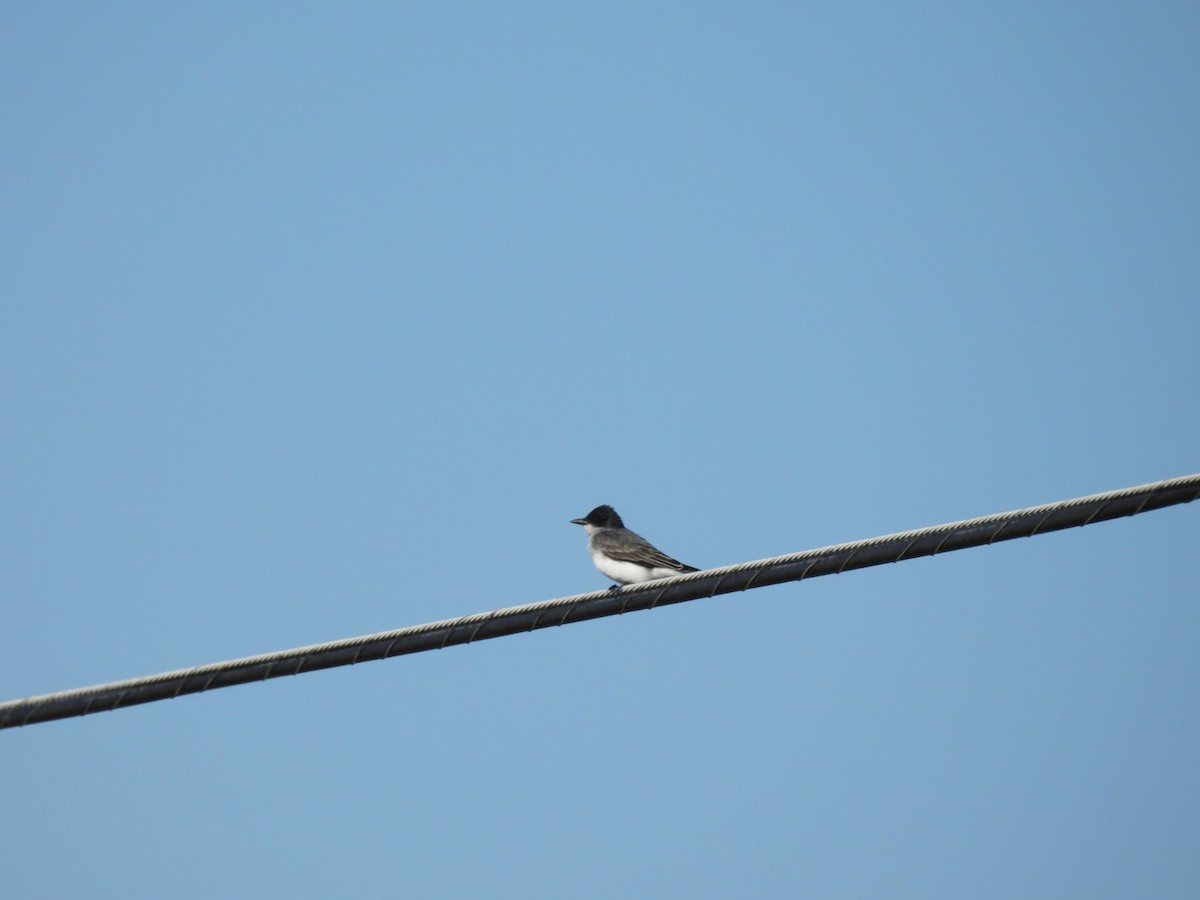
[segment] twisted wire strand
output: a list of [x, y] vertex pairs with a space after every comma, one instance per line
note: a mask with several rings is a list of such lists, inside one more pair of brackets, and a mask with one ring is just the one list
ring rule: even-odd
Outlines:
[[752, 561], [621, 588], [562, 597], [383, 632], [0, 703], [0, 729], [100, 712], [250, 682], [387, 658], [708, 597], [995, 543], [1137, 514], [1200, 498], [1200, 474], [992, 515]]

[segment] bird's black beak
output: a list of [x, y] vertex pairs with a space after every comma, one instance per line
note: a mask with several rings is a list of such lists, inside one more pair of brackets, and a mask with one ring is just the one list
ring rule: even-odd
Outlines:
[[587, 524], [586, 519], [578, 518], [580, 519], [574, 519], [570, 520], [571, 524], [583, 525]]

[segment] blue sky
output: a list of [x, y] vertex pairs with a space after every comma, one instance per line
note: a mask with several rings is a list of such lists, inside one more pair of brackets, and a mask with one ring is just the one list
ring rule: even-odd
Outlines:
[[[715, 566], [1158, 480], [1199, 471], [1200, 11], [1191, 3], [862, 4], [842, 3], [7, 4], [0, 13], [0, 412], [2, 416], [0, 700], [65, 689], [603, 588], [572, 519], [605, 502], [666, 551], [695, 566]], [[5, 880], [15, 897], [393, 895], [433, 897], [1194, 897], [1200, 889], [1199, 508], [1186, 506], [1039, 538], [0, 734]]]

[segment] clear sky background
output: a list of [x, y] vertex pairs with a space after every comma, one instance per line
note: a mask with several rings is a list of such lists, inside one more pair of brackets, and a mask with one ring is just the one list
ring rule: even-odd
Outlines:
[[[0, 11], [0, 470], [0, 700], [77, 687], [603, 588], [572, 519], [605, 502], [668, 553], [705, 568], [1174, 477], [1200, 470], [1200, 8], [1194, 3], [6, 3]], [[1053, 897], [1194, 897], [1200, 894], [1200, 505], [975, 550], [0, 733], [4, 891], [11, 897]]]

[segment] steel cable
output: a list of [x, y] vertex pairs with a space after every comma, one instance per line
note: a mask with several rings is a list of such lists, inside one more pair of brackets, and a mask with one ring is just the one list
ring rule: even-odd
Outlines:
[[0, 703], [0, 728], [9, 728], [125, 707], [238, 684], [403, 655], [591, 619], [926, 556], [1105, 521], [1191, 501], [1200, 496], [1199, 474], [1060, 502], [733, 565], [622, 588], [563, 597], [384, 632], [77, 689]]

